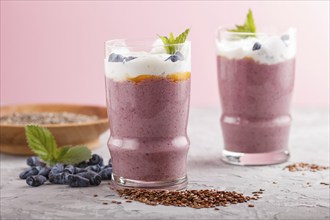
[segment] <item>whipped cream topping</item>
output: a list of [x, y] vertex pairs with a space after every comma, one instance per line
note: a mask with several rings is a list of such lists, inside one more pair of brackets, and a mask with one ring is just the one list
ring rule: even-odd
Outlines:
[[185, 43], [180, 50], [185, 60], [177, 60], [175, 63], [168, 59], [171, 55], [167, 54], [161, 41], [157, 40], [153, 45], [152, 50], [149, 52], [144, 51], [134, 52], [129, 50], [129, 48], [124, 46], [124, 42], [121, 47], [115, 47], [111, 49], [111, 53], [115, 53], [127, 57], [131, 56], [136, 58], [131, 60], [127, 62], [109, 62], [109, 54], [104, 60], [106, 77], [112, 79], [116, 81], [123, 81], [128, 79], [137, 77], [141, 75], [147, 75], [164, 76], [175, 73], [186, 72], [191, 72], [191, 63], [190, 42]]
[[256, 37], [251, 37], [232, 40], [228, 40], [224, 39], [216, 41], [217, 47], [217, 51], [218, 55], [225, 57], [229, 59], [242, 59], [248, 57], [253, 59], [259, 63], [264, 64], [274, 64], [278, 63], [294, 58], [296, 53], [295, 30], [290, 28], [287, 33], [283, 33], [282, 35], [273, 35], [261, 34]]

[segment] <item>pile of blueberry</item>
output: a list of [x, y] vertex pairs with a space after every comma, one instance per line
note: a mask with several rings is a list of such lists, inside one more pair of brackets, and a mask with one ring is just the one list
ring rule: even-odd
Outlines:
[[80, 187], [95, 186], [100, 185], [102, 180], [110, 180], [112, 172], [112, 163], [110, 158], [108, 165], [104, 165], [102, 157], [96, 154], [93, 154], [90, 160], [82, 162], [78, 164], [74, 165], [66, 165], [59, 163], [51, 167], [47, 166], [44, 162], [41, 161], [39, 157], [32, 156], [27, 159], [27, 164], [31, 167], [19, 174], [19, 179], [26, 179], [26, 183], [31, 186], [39, 186], [44, 184], [47, 180], [54, 184], [64, 184], [68, 185], [72, 187]]

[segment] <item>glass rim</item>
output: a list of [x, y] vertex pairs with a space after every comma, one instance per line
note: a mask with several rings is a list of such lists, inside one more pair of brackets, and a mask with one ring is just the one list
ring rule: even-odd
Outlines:
[[[183, 43], [173, 44], [166, 44], [158, 45], [160, 44], [154, 45], [157, 39], [151, 38], [139, 38], [133, 39], [135, 38], [130, 39], [120, 38], [116, 38], [118, 39], [113, 39], [105, 41], [104, 43], [105, 47], [122, 48], [134, 48], [143, 46], [145, 47], [154, 48], [168, 46], [182, 46], [186, 45], [190, 46], [191, 45], [191, 41], [187, 40]], [[118, 44], [116, 46], [116, 43], [126, 43], [126, 45], [122, 45]]]
[[[290, 26], [276, 26], [278, 27], [273, 26], [269, 26], [268, 29], [272, 31], [262, 31], [254, 33], [248, 32], [237, 32], [229, 31], [230, 27], [229, 29], [227, 25], [225, 26], [219, 26], [217, 29], [217, 35], [220, 33], [228, 35], [233, 35], [244, 36], [253, 35], [262, 36], [277, 35], [284, 34], [290, 31], [296, 34], [297, 30], [297, 28]], [[262, 29], [267, 29], [267, 27], [262, 27], [259, 29], [264, 30]]]

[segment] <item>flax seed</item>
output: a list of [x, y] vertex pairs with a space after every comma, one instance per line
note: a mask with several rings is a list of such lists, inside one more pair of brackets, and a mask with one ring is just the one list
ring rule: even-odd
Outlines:
[[120, 196], [130, 200], [126, 201], [127, 202], [133, 200], [141, 202], [153, 206], [158, 205], [171, 206], [186, 207], [190, 207], [198, 209], [203, 208], [216, 208], [216, 206], [224, 206], [247, 202], [251, 199], [257, 200], [259, 195], [261, 191], [258, 191], [254, 197], [245, 196], [241, 193], [226, 191], [220, 191], [211, 189], [201, 190], [186, 190], [182, 191], [154, 190], [132, 189], [126, 189], [120, 190], [118, 192]]
[[329, 169], [329, 167], [327, 166], [323, 166], [314, 164], [304, 163], [293, 163], [295, 164], [288, 165], [283, 169], [288, 169], [288, 171], [293, 172], [302, 171], [306, 171], [315, 172]]

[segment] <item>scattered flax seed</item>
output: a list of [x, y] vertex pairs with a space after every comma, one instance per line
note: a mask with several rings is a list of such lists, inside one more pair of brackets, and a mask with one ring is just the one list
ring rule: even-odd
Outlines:
[[215, 210], [220, 210], [220, 209], [216, 207], [216, 208], [213, 209]]
[[273, 184], [277, 184], [278, 183], [274, 181]]
[[313, 172], [325, 170], [329, 169], [329, 167], [327, 166], [323, 166], [314, 164], [304, 163], [295, 163], [290, 165], [289, 165], [284, 168], [285, 169], [289, 169], [287, 170], [291, 172], [304, 171], [308, 171]]
[[330, 185], [329, 183], [322, 182], [319, 184], [324, 185]]
[[101, 203], [104, 205], [108, 205], [108, 203], [106, 202]]
[[249, 204], [248, 207], [254, 207], [254, 205], [253, 204]]
[[113, 200], [112, 199], [112, 203], [117, 203], [117, 201]]
[[132, 189], [125, 189], [123, 190], [118, 190], [119, 195], [127, 199], [141, 202], [150, 205], [154, 206], [159, 205], [171, 206], [186, 207], [190, 207], [198, 209], [203, 208], [216, 208], [217, 206], [221, 206], [225, 207], [231, 204], [245, 203], [251, 199], [258, 200], [258, 197], [253, 197], [245, 196], [241, 193], [233, 191], [220, 191], [212, 189], [198, 190], [168, 191], [170, 190], [154, 190]]
[[96, 194], [92, 195], [95, 197], [98, 197], [98, 195]]
[[125, 201], [128, 203], [132, 203], [132, 201], [130, 200]]
[[117, 202], [116, 204], [123, 204], [121, 202]]

